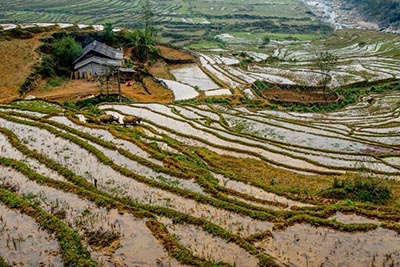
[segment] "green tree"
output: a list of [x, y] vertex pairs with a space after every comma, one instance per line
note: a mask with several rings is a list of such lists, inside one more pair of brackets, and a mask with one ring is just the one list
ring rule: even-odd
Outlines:
[[56, 66], [61, 70], [69, 70], [72, 68], [72, 64], [75, 59], [82, 53], [82, 49], [79, 43], [76, 42], [72, 37], [68, 36], [61, 39], [54, 43], [54, 53], [53, 53], [55, 61]]
[[36, 67], [37, 73], [41, 75], [43, 77], [48, 77], [55, 76], [54, 65], [54, 58], [49, 55], [45, 55], [42, 57], [42, 61], [40, 66]]
[[268, 35], [265, 35], [262, 40], [262, 41], [264, 45], [268, 45], [271, 41]]
[[144, 22], [144, 31], [147, 36], [155, 37], [154, 36], [156, 31], [152, 24], [153, 24], [154, 15], [153, 10], [153, 5], [151, 1], [149, 0], [142, 0], [141, 2], [142, 14], [142, 18]]
[[104, 24], [104, 28], [103, 32], [105, 41], [106, 44], [111, 45], [115, 42], [115, 37], [113, 29], [113, 24], [109, 22], [108, 22]]
[[132, 56], [140, 62], [143, 63], [154, 60], [158, 55], [158, 51], [155, 45], [155, 43], [151, 35], [145, 33], [147, 32], [140, 30], [136, 30], [132, 32], [131, 32], [126, 36], [129, 41], [130, 39], [130, 44], [134, 47], [132, 51]]
[[316, 62], [316, 66], [322, 75], [321, 81], [320, 82], [323, 88], [324, 98], [326, 102], [328, 99], [328, 94], [329, 89], [328, 84], [331, 79], [331, 73], [333, 69], [337, 64], [338, 58], [337, 56], [327, 51], [325, 51], [317, 54]]

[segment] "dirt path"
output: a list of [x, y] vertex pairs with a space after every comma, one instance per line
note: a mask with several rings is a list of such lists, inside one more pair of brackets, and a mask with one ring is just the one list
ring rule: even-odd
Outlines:
[[[53, 101], [75, 101], [99, 94], [98, 83], [84, 80], [70, 80], [63, 83], [61, 86], [49, 89], [45, 89], [46, 87], [42, 86], [41, 89], [36, 90], [29, 93], [31, 95]], [[134, 83], [130, 86], [121, 83], [121, 89], [122, 95], [135, 101], [146, 102], [156, 102], [167, 103], [173, 101], [173, 95], [171, 91], [154, 82], [150, 79], [145, 79], [144, 82], [146, 85], [147, 90], [140, 84]], [[116, 89], [112, 89], [109, 93], [118, 93]]]

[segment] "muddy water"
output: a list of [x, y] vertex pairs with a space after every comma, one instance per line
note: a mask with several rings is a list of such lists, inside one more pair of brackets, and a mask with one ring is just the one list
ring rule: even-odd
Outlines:
[[124, 149], [136, 155], [159, 165], [162, 165], [162, 162], [151, 157], [147, 152], [143, 150], [135, 144], [131, 142], [121, 139], [115, 137], [109, 132], [105, 130], [99, 129], [95, 129], [87, 127], [82, 126], [74, 123], [65, 117], [52, 117], [51, 119], [60, 123], [62, 123], [77, 130], [87, 133], [91, 135], [112, 143], [119, 147]]
[[300, 207], [313, 206], [311, 205], [291, 200], [281, 196], [271, 193], [265, 191], [259, 188], [240, 182], [228, 179], [223, 176], [219, 174], [214, 173], [213, 176], [219, 181], [220, 185], [232, 190], [252, 196], [259, 199], [264, 200], [276, 202], [286, 205], [290, 208], [294, 206]]
[[96, 157], [91, 154], [77, 145], [53, 135], [42, 129], [0, 120], [0, 124], [5, 127], [12, 129], [17, 136], [26, 143], [27, 146], [58, 162], [75, 173], [84, 177], [91, 182], [97, 181], [98, 187], [103, 190], [113, 195], [129, 197], [137, 201], [154, 205], [159, 205], [177, 209], [182, 212], [197, 217], [202, 217], [222, 226], [231, 232], [240, 233], [247, 236], [257, 232], [268, 230], [272, 228], [272, 224], [262, 221], [256, 220], [204, 204], [200, 204], [193, 200], [187, 199], [166, 191], [160, 190], [146, 185], [124, 176], [98, 161]]
[[343, 233], [324, 228], [316, 228], [306, 224], [300, 224], [289, 227], [285, 232], [273, 232], [274, 237], [269, 240], [265, 240], [256, 245], [260, 247], [268, 254], [278, 259], [283, 263], [289, 266], [350, 266], [354, 267], [377, 266], [400, 266], [400, 236], [395, 232], [381, 228], [365, 233]]
[[248, 131], [259, 136], [277, 141], [281, 141], [286, 143], [293, 144], [292, 143], [307, 147], [314, 148], [324, 149], [332, 151], [338, 151], [359, 152], [370, 148], [371, 146], [359, 142], [347, 140], [339, 137], [336, 133], [336, 137], [322, 136], [320, 134], [334, 135], [334, 134], [310, 128], [293, 125], [286, 125], [292, 129], [287, 129], [270, 125], [239, 117], [224, 115], [225, 119], [232, 125], [243, 124], [248, 126]]
[[0, 108], [0, 112], [4, 112], [5, 113], [13, 111], [11, 112], [17, 112], [23, 114], [34, 116], [40, 118], [45, 116], [48, 114], [44, 114], [42, 113], [29, 111], [17, 109], [6, 109]]
[[175, 108], [183, 118], [181, 119], [187, 119], [185, 118], [192, 119], [196, 119], [198, 120], [203, 119], [203, 116], [199, 115], [192, 111], [180, 106], [170, 106], [170, 108]]
[[194, 65], [184, 66], [186, 67], [171, 70], [171, 72], [179, 82], [185, 83], [190, 85], [194, 87], [196, 86], [200, 89], [198, 90], [204, 91], [213, 89], [217, 89], [219, 86], [212, 81], [196, 64], [192, 64]]
[[182, 188], [195, 192], [205, 194], [203, 190], [193, 179], [187, 180], [181, 179], [177, 177], [173, 177], [170, 175], [164, 173], [160, 173], [156, 171], [137, 162], [131, 160], [120, 154], [119, 152], [107, 149], [96, 144], [88, 141], [89, 144], [95, 147], [101, 151], [109, 158], [113, 160], [115, 164], [122, 166], [138, 174], [154, 180], [157, 180], [167, 184]]
[[194, 88], [185, 84], [170, 80], [162, 79], [161, 79], [166, 85], [166, 87], [170, 89], [173, 93], [175, 97], [175, 100], [184, 100], [194, 98], [198, 96], [199, 94]]
[[103, 208], [99, 208], [91, 202], [81, 199], [72, 194], [63, 192], [53, 188], [39, 185], [36, 183], [28, 180], [21, 174], [9, 169], [0, 168], [0, 172], [4, 175], [4, 179], [0, 182], [7, 182], [17, 186], [20, 194], [33, 194], [44, 209], [53, 214], [63, 214], [64, 220], [82, 235], [86, 230], [95, 231], [106, 231], [120, 234], [120, 245], [115, 247], [115, 249], [107, 248], [103, 249], [89, 248], [91, 254], [94, 259], [105, 266], [116, 266], [119, 264], [124, 264], [128, 266], [157, 266], [157, 262], [166, 264], [176, 261], [169, 258], [167, 253], [158, 241], [152, 234], [145, 224], [145, 220], [140, 220], [135, 218], [129, 214], [121, 214], [116, 210], [107, 210]]
[[213, 146], [205, 144], [200, 141], [180, 136], [177, 135], [156, 127], [152, 126], [153, 128], [157, 129], [157, 132], [162, 133], [178, 141], [191, 146], [194, 146], [206, 148], [218, 154], [223, 155], [228, 155], [233, 157], [244, 158], [249, 158], [258, 159], [257, 157], [244, 153], [234, 152], [230, 150], [227, 148], [226, 150], [213, 147]]
[[202, 107], [198, 106], [198, 108], [193, 107], [189, 106], [185, 106], [185, 108], [193, 111], [198, 114], [202, 115], [204, 117], [208, 117], [212, 119], [212, 120], [219, 121], [220, 118], [219, 115], [213, 112], [200, 109]]
[[333, 216], [329, 218], [331, 219], [340, 222], [348, 224], [353, 223], [370, 223], [380, 225], [381, 223], [380, 221], [371, 219], [361, 216], [353, 214], [346, 214], [339, 212], [338, 212]]
[[[320, 167], [302, 160], [292, 158], [288, 156], [269, 151], [265, 149], [254, 147], [234, 142], [238, 140], [254, 145], [261, 145], [258, 141], [251, 140], [220, 131], [211, 129], [215, 134], [219, 134], [227, 138], [231, 139], [231, 141], [227, 141], [220, 138], [213, 134], [201, 130], [208, 128], [199, 124], [195, 125], [201, 129], [197, 129], [185, 122], [179, 121], [173, 119], [153, 112], [149, 110], [139, 109], [133, 107], [113, 105], [106, 105], [99, 108], [103, 109], [112, 108], [127, 114], [137, 114], [146, 119], [153, 121], [158, 124], [184, 134], [196, 136], [216, 144], [227, 147], [227, 149], [232, 148], [241, 149], [245, 151], [252, 151], [277, 162], [300, 168], [314, 170], [326, 171], [329, 169], [322, 167]], [[263, 143], [262, 145], [266, 147], [271, 147], [270, 145]]]
[[0, 202], [0, 256], [11, 266], [63, 266], [61, 256], [59, 250], [58, 243], [54, 237], [42, 229], [32, 218], [17, 211], [11, 210], [2, 204]]
[[223, 261], [231, 264], [235, 266], [245, 266], [247, 267], [258, 266], [258, 259], [234, 243], [230, 243], [218, 237], [216, 237], [204, 231], [200, 228], [192, 225], [174, 224], [169, 219], [163, 218], [161, 221], [167, 228], [170, 233], [177, 237], [180, 243], [182, 244], [196, 255], [201, 258], [218, 262], [219, 261]]
[[65, 181], [64, 177], [63, 177], [54, 171], [48, 168], [44, 165], [35, 160], [24, 155], [19, 151], [13, 147], [12, 146], [4, 135], [0, 134], [0, 156], [24, 162], [25, 164], [31, 168], [36, 172], [42, 175], [49, 177], [56, 180]]

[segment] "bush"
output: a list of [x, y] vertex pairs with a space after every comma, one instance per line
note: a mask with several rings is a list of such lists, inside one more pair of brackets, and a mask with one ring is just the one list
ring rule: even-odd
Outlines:
[[51, 86], [52, 87], [57, 87], [61, 85], [63, 81], [59, 78], [50, 78], [48, 79], [47, 80], [47, 85]]
[[60, 68], [72, 68], [72, 64], [75, 59], [82, 53], [82, 49], [80, 45], [71, 37], [63, 37], [65, 38], [59, 40], [54, 43], [54, 56], [56, 65]]
[[33, 33], [28, 31], [29, 30], [23, 29], [20, 27], [22, 26], [17, 26], [17, 27], [8, 31], [9, 35], [13, 38], [22, 39], [29, 39], [33, 37], [34, 35]]
[[43, 56], [42, 61], [40, 66], [36, 67], [36, 73], [41, 75], [41, 76], [45, 78], [48, 77], [55, 76], [54, 63], [54, 61], [52, 57], [48, 55], [44, 55], [46, 56]]
[[343, 180], [335, 178], [331, 187], [327, 189], [320, 192], [320, 196], [327, 198], [340, 199], [349, 199], [364, 202], [368, 202], [376, 204], [384, 204], [393, 198], [391, 190], [388, 184], [382, 179], [367, 177], [357, 176], [356, 177]]

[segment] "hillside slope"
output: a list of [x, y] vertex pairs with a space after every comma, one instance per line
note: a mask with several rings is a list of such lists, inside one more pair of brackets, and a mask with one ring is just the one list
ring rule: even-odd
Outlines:
[[27, 77], [29, 75], [34, 64], [38, 59], [38, 55], [33, 51], [39, 46], [40, 42], [39, 40], [40, 36], [35, 36], [34, 38], [22, 40], [23, 39], [13, 39], [10, 41], [4, 40], [0, 42], [0, 55], [2, 56], [2, 60], [0, 60], [0, 98], [2, 102], [6, 101], [6, 102], [13, 98], [18, 96], [18, 89], [23, 83]]
[[356, 9], [366, 18], [378, 23], [380, 26], [385, 28], [390, 27], [399, 28], [400, 24], [400, 0], [345, 0], [344, 2], [351, 7]]

